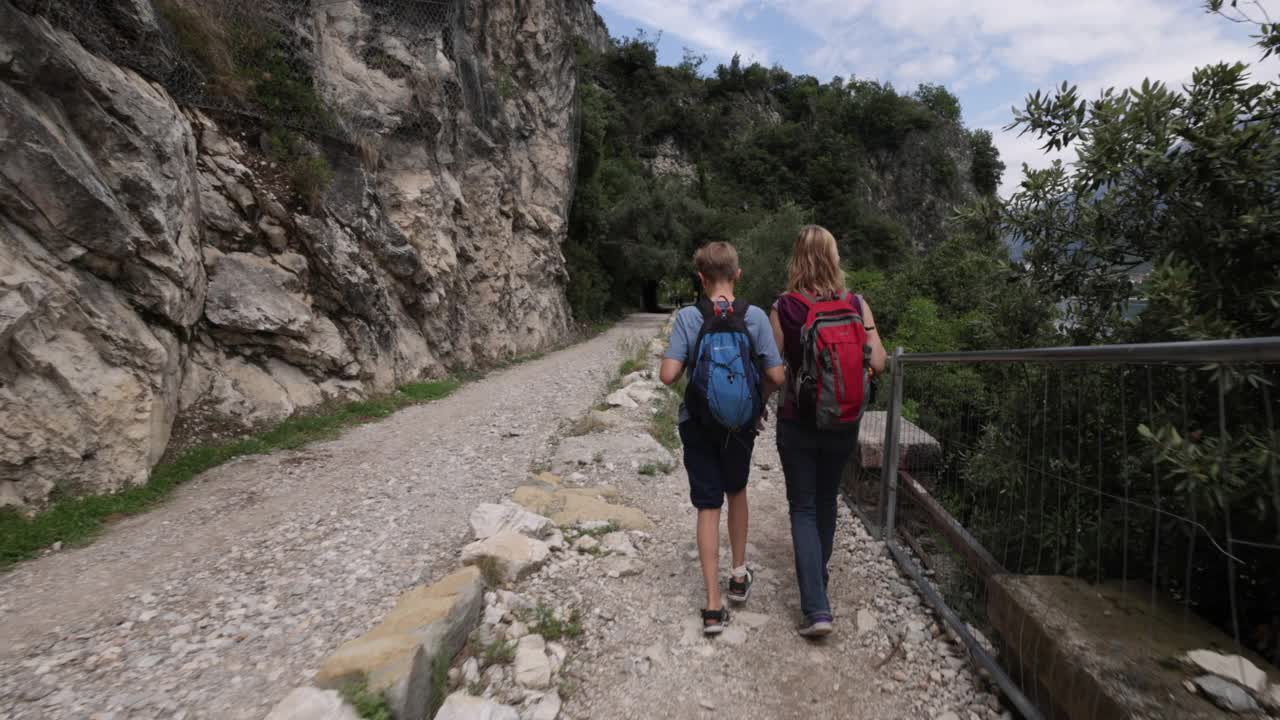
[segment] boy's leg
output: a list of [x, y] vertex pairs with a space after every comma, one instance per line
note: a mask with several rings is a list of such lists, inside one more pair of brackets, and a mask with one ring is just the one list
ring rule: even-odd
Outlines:
[[683, 447], [683, 458], [690, 485], [690, 500], [697, 510], [696, 535], [699, 558], [706, 585], [707, 604], [704, 609], [717, 610], [721, 608], [721, 602], [718, 575], [719, 528], [720, 510], [724, 496], [720, 473], [719, 449], [707, 436], [705, 429], [697, 425], [695, 421], [687, 421], [680, 424], [678, 428]]
[[697, 529], [696, 533], [698, 552], [706, 588], [706, 610], [719, 610], [722, 605], [720, 594], [718, 571], [720, 508], [713, 509], [699, 509], [697, 515]]
[[732, 558], [732, 568], [739, 568], [745, 566], [746, 560], [745, 555], [749, 521], [747, 494], [745, 490], [728, 496], [728, 529], [730, 541]]
[[728, 500], [728, 527], [732, 558], [731, 568], [737, 569], [745, 567], [746, 561], [745, 555], [749, 521], [749, 515], [746, 489], [749, 478], [751, 459], [754, 448], [755, 436], [749, 434], [730, 436], [721, 447], [720, 458], [721, 477]]

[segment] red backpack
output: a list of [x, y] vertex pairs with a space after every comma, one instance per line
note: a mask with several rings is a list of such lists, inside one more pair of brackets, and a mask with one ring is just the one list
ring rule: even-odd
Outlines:
[[789, 385], [801, 417], [814, 419], [819, 429], [853, 429], [863, 413], [865, 401], [869, 394], [869, 377], [867, 371], [871, 351], [863, 321], [861, 298], [847, 291], [838, 297], [816, 298], [803, 292], [792, 292], [792, 296], [809, 310], [801, 332], [803, 359], [800, 369], [792, 369], [793, 378]]

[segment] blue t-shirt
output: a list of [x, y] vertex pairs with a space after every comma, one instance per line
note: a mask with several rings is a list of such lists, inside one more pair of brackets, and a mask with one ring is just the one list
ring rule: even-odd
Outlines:
[[[687, 306], [678, 311], [664, 358], [682, 361], [687, 369], [704, 320], [697, 307]], [[762, 309], [753, 305], [748, 307], [745, 317], [745, 321], [752, 343], [763, 369], [771, 369], [783, 365], [783, 360], [777, 347], [768, 316]], [[690, 418], [687, 409], [682, 402], [679, 411], [679, 422], [683, 423]], [[728, 305], [722, 301], [718, 301], [721, 306]]]

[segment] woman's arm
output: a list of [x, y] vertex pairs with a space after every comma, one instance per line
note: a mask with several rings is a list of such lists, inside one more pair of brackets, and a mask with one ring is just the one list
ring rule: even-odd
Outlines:
[[784, 335], [781, 327], [779, 315], [776, 306], [770, 310], [769, 318], [776, 345], [779, 351], [785, 358]]
[[861, 299], [865, 326], [868, 336], [867, 341], [871, 348], [870, 365], [874, 375], [878, 375], [884, 372], [887, 360], [887, 354], [880, 338], [872, 310], [865, 297]]

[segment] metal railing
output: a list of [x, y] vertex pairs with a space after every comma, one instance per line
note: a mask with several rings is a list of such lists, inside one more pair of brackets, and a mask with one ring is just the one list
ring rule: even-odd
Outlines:
[[[1014, 681], [978, 638], [988, 581], [996, 574], [1065, 576], [1099, 586], [1116, 582], [1123, 591], [1149, 583], [1151, 607], [1170, 599], [1180, 602], [1187, 623], [1201, 616], [1231, 637], [1238, 651], [1251, 650], [1280, 660], [1280, 616], [1267, 619], [1265, 607], [1278, 608], [1280, 553], [1280, 452], [1271, 387], [1280, 377], [1280, 338], [970, 352], [892, 353], [877, 509], [859, 508], [870, 525], [872, 516], [892, 555], [1012, 705], [1026, 719], [1067, 713], [1046, 711], [1035, 678]], [[940, 446], [933, 452], [903, 456], [923, 436]], [[1255, 622], [1271, 628], [1255, 637], [1248, 632]], [[939, 544], [938, 557], [928, 558], [927, 542]], [[900, 526], [901, 512], [909, 512], [908, 527]]]

